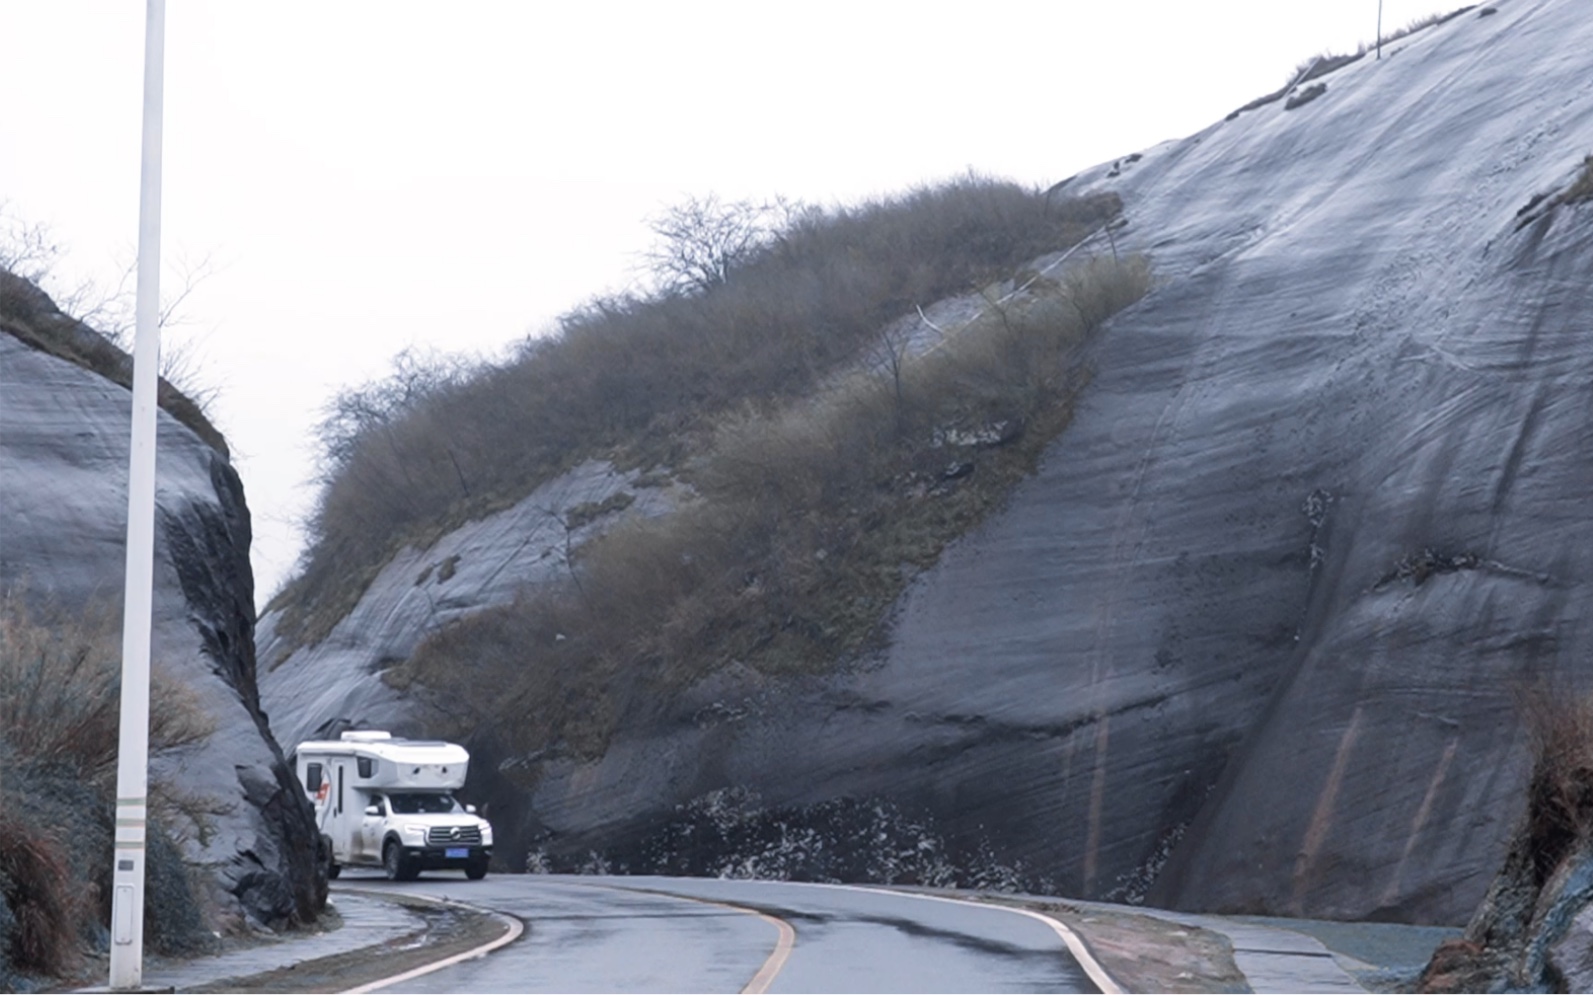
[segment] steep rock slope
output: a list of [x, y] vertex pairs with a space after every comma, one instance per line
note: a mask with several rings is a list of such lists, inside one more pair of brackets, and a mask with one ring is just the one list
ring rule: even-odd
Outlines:
[[[163, 410], [158, 415], [157, 535], [153, 642], [156, 665], [191, 690], [216, 729], [203, 743], [161, 761], [156, 770], [185, 801], [193, 823], [170, 827], [186, 836], [187, 858], [210, 869], [218, 907], [274, 927], [313, 920], [315, 913], [314, 840], [310, 811], [285, 764], [258, 702], [253, 639], [253, 581], [249, 564], [250, 520], [241, 484], [225, 455]], [[98, 335], [58, 313], [45, 295], [7, 273], [0, 274], [0, 491], [0, 587], [69, 611], [92, 605], [119, 607], [124, 564], [130, 391], [91, 370], [25, 344], [41, 335], [104, 350]]]
[[[1514, 681], [1580, 673], [1593, 637], [1579, 611], [1588, 595], [1592, 422], [1593, 204], [1553, 204], [1593, 147], [1593, 24], [1572, 0], [1509, 0], [1455, 18], [1313, 82], [1315, 97], [1263, 104], [1189, 138], [1081, 174], [1065, 192], [1117, 191], [1126, 203], [1128, 242], [1152, 254], [1162, 286], [1117, 318], [1095, 344], [1095, 377], [1068, 429], [1003, 511], [948, 550], [900, 602], [887, 650], [827, 676], [777, 682], [733, 666], [634, 721], [599, 759], [503, 756], [481, 730], [475, 788], [492, 797], [510, 861], [535, 839], [555, 858], [603, 850], [628, 859], [687, 803], [733, 786], [788, 811], [841, 798], [885, 798], [934, 827], [958, 859], [987, 853], [1032, 887], [1209, 909], [1459, 922], [1471, 912], [1500, 861], [1519, 806], [1525, 743], [1512, 708]], [[429, 553], [417, 553], [333, 635], [374, 668], [392, 631], [401, 656], [433, 608], [408, 590]], [[309, 691], [322, 679], [341, 681], [351, 705], [386, 692], [331, 647], [314, 650], [337, 675], [267, 683], [273, 711], [300, 710], [299, 728], [360, 716]], [[414, 700], [389, 696], [390, 714], [420, 721]]]
[[[621, 473], [604, 461], [589, 461], [550, 481], [509, 508], [448, 533], [424, 549], [407, 546], [378, 573], [352, 611], [336, 625], [325, 640], [305, 647], [279, 635], [280, 611], [263, 615], [256, 637], [262, 666], [261, 687], [284, 741], [290, 745], [353, 725], [421, 736], [427, 717], [436, 714], [384, 680], [381, 674], [410, 657], [424, 637], [471, 613], [512, 602], [519, 593], [569, 576], [571, 554], [593, 536], [626, 516], [660, 514], [672, 505], [666, 489], [634, 486], [635, 472]], [[599, 508], [620, 494], [630, 497], [622, 511], [586, 517], [581, 510]], [[428, 702], [434, 709], [449, 710], [445, 691]]]
[[951, 549], [907, 596], [883, 661], [810, 689], [705, 689], [695, 717], [618, 744], [600, 764], [552, 764], [535, 788], [534, 808], [552, 827], [615, 826], [724, 783], [748, 786], [780, 805], [879, 794], [933, 815], [966, 849], [980, 843], [1063, 891], [1200, 908], [1462, 922], [1481, 898], [1520, 807], [1524, 742], [1512, 705], [1515, 681], [1585, 669], [1589, 523], [1581, 505], [1593, 482], [1588, 326], [1593, 205], [1524, 206], [1571, 183], [1593, 143], [1593, 27], [1572, 2], [1517, 0], [1456, 18], [1324, 78], [1324, 93], [1289, 110], [1283, 100], [1073, 180], [1068, 192], [1112, 189], [1124, 196], [1133, 239], [1151, 252], [1164, 285], [1101, 337], [1092, 385], [1071, 427], [1001, 515]]
[[[1055, 730], [990, 770], [1036, 787], [1022, 818], [1069, 857], [1064, 880], [1088, 895], [1151, 883], [1151, 901], [1203, 908], [1462, 922], [1483, 894], [1520, 807], [1524, 740], [1511, 703], [1516, 680], [1585, 672], [1593, 640], [1587, 621], [1593, 420], [1593, 205], [1519, 214], [1536, 193], [1566, 188], [1593, 145], [1593, 24], [1575, 2], [1516, 0], [1466, 14], [1323, 78], [1325, 93], [1291, 110], [1281, 101], [1074, 180], [1073, 187], [1118, 190], [1167, 284], [1102, 340], [1092, 395], [1039, 474], [994, 526], [964, 544], [910, 597], [881, 685], [923, 713], [968, 713], [968, 690], [951, 677], [975, 664], [984, 675], [976, 694], [1015, 726]], [[1000, 751], [974, 738], [955, 762], [967, 783], [979, 756]]]

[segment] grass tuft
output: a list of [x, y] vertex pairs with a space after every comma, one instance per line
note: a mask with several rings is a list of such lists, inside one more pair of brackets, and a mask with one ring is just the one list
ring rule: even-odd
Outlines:
[[[72, 613], [54, 606], [30, 604], [20, 591], [0, 593], [0, 986], [16, 986], [21, 975], [63, 976], [71, 971], [85, 942], [100, 942], [109, 913], [109, 857], [112, 839], [113, 793], [119, 723], [120, 650], [115, 612], [99, 606]], [[200, 804], [157, 782], [151, 786], [152, 829], [148, 841], [150, 901], [146, 904], [145, 931], [152, 950], [169, 953], [193, 949], [206, 935], [181, 856], [161, 828], [166, 812], [195, 817], [181, 808]], [[212, 734], [216, 726], [192, 691], [156, 671], [151, 692], [151, 749], [159, 751], [194, 745]]]

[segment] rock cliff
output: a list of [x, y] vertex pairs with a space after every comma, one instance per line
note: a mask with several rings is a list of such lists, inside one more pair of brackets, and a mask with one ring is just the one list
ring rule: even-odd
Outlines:
[[[171, 829], [184, 837], [185, 858], [207, 870], [213, 906], [227, 918], [276, 927], [314, 920], [316, 912], [314, 835], [310, 812], [261, 710], [255, 674], [253, 584], [249, 562], [250, 518], [242, 486], [217, 435], [183, 406], [163, 401], [158, 428], [157, 528], [153, 650], [154, 664], [190, 691], [216, 730], [201, 743], [156, 760], [154, 776], [165, 781], [188, 815]], [[58, 312], [48, 297], [26, 282], [0, 270], [0, 588], [68, 612], [102, 605], [119, 618], [126, 530], [130, 392], [125, 386], [127, 359], [95, 333]], [[199, 430], [172, 416], [173, 407]]]
[[[1501, 861], [1521, 807], [1526, 743], [1512, 703], [1519, 682], [1546, 676], [1585, 681], [1593, 634], [1584, 610], [1593, 577], [1593, 325], [1593, 204], [1567, 196], [1593, 147], [1593, 23], [1573, 0], [1510, 0], [1464, 13], [1312, 81], [1313, 98], [1264, 101], [1200, 133], [1088, 171], [1065, 184], [1067, 193], [1117, 192], [1130, 223], [1118, 242], [1150, 253], [1161, 285], [1099, 336], [1076, 419], [1002, 511], [949, 549], [898, 604], [887, 649], [827, 676], [775, 682], [731, 668], [638, 719], [598, 760], [501, 756], [482, 730], [477, 788], [492, 794], [515, 856], [538, 839], [554, 853], [623, 848], [679, 815], [679, 805], [732, 786], [771, 805], [802, 808], [841, 798], [882, 798], [931, 820], [956, 850], [991, 853], [1023, 880], [1070, 894], [1211, 910], [1456, 923], [1469, 917]], [[359, 716], [366, 700], [417, 715], [367, 673], [392, 647], [401, 659], [431, 603], [399, 591], [436, 547], [410, 555], [333, 636], [266, 681], [272, 709], [295, 712], [296, 729]], [[312, 689], [339, 680], [337, 702]]]

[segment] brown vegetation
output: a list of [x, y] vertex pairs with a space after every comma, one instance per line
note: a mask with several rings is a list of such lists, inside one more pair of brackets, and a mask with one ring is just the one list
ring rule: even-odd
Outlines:
[[469, 618], [431, 636], [389, 680], [446, 687], [462, 733], [486, 720], [522, 751], [600, 752], [627, 711], [734, 663], [771, 676], [821, 672], [865, 650], [910, 577], [999, 503], [1069, 420], [1072, 398], [1086, 377], [1077, 354], [1089, 331], [1149, 289], [1148, 269], [1142, 259], [1085, 263], [1061, 281], [1031, 275], [1027, 292], [1004, 300], [995, 295], [979, 319], [925, 352], [891, 346], [870, 352], [900, 360], [866, 367], [807, 398], [744, 404], [715, 418], [705, 453], [683, 471], [700, 497], [669, 517], [628, 522], [587, 546], [570, 586]]
[[[120, 650], [114, 611], [99, 606], [73, 613], [30, 604], [16, 591], [0, 594], [0, 989], [15, 972], [62, 976], [77, 962], [80, 947], [108, 917], [108, 880], [114, 774], [119, 726]], [[146, 908], [146, 932], [154, 949], [170, 951], [192, 943], [198, 932], [198, 912], [176, 850], [158, 829], [150, 834], [151, 903]], [[158, 751], [189, 746], [210, 736], [215, 726], [190, 690], [156, 672], [151, 695], [151, 749]], [[150, 803], [158, 812], [192, 802], [153, 784]]]
[[283, 611], [278, 631], [297, 641], [316, 642], [350, 609], [379, 569], [406, 542], [422, 542], [463, 521], [511, 503], [582, 458], [604, 453], [632, 466], [676, 465], [722, 413], [754, 400], [763, 404], [803, 396], [831, 372], [855, 361], [880, 327], [904, 313], [995, 277], [1040, 254], [1073, 245], [1121, 209], [1113, 194], [1048, 204], [1040, 192], [1005, 183], [971, 177], [896, 198], [833, 211], [798, 210], [751, 246], [739, 246], [707, 283], [676, 282], [657, 294], [597, 299], [564, 317], [555, 335], [527, 341], [514, 359], [498, 366], [409, 365], [394, 378], [349, 392], [337, 400], [322, 428], [328, 456], [321, 499], [310, 524], [313, 543], [297, 579], [272, 602]]
[[[95, 607], [70, 615], [58, 609], [33, 610], [17, 592], [0, 593], [0, 735], [18, 760], [68, 770], [89, 782], [106, 777], [114, 770], [119, 729], [120, 650], [116, 617], [109, 608]], [[193, 690], [156, 670], [152, 676], [151, 749], [173, 749], [203, 741], [214, 731], [214, 723], [199, 704]]]

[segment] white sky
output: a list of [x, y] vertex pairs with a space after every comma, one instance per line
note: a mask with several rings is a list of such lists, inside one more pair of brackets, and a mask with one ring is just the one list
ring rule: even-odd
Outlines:
[[[1052, 0], [1048, 3], [598, 3], [238, 2], [168, 0], [163, 238], [167, 260], [213, 254], [221, 268], [199, 285], [165, 343], [191, 349], [203, 383], [220, 390], [210, 413], [231, 442], [254, 515], [257, 595], [261, 603], [288, 577], [299, 549], [298, 524], [314, 500], [312, 426], [336, 389], [380, 375], [406, 345], [493, 353], [596, 293], [628, 285], [649, 237], [645, 219], [689, 193], [846, 203], [972, 170], [1047, 185], [1096, 163], [1195, 132], [1285, 81], [1297, 62], [1324, 50], [1347, 51], [1375, 36], [1378, 0]], [[5, 0], [0, 3], [0, 197], [13, 217], [45, 224], [68, 252], [59, 265], [64, 283], [89, 275], [111, 284], [135, 255], [144, 5], [136, 0]], [[1385, 31], [1461, 1], [1382, 0]]]

